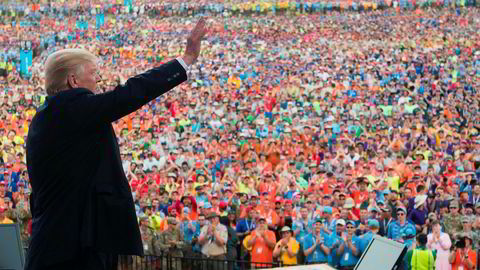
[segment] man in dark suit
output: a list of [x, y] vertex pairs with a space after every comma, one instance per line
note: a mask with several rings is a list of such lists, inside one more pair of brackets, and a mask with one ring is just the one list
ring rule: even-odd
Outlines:
[[387, 230], [388, 226], [392, 221], [393, 220], [391, 216], [390, 208], [387, 206], [383, 206], [385, 207], [380, 208], [381, 212], [381, 216], [379, 219], [379, 225], [380, 225], [378, 234], [385, 237], [387, 236]]
[[198, 58], [201, 41], [206, 33], [205, 20], [201, 19], [192, 31], [187, 41], [187, 47], [184, 55], [163, 65], [131, 78], [123, 85], [110, 92], [99, 94], [96, 85], [99, 78], [94, 56], [85, 50], [75, 49], [62, 50], [50, 55], [45, 64], [46, 88], [48, 96], [44, 104], [38, 110], [30, 125], [27, 141], [27, 165], [32, 187], [31, 208], [33, 219], [31, 243], [29, 247], [25, 270], [54, 269], [116, 269], [117, 255], [143, 255], [143, 247], [130, 188], [122, 167], [118, 144], [111, 123], [135, 111], [152, 100], [187, 80], [187, 68]]

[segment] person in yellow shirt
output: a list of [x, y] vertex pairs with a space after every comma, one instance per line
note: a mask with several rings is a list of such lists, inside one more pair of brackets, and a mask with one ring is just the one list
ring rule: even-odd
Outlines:
[[284, 226], [281, 231], [282, 238], [276, 245], [273, 252], [273, 257], [275, 258], [280, 257], [281, 262], [285, 266], [291, 266], [297, 264], [297, 256], [300, 246], [293, 236], [292, 230], [288, 226]]
[[5, 215], [6, 211], [6, 209], [4, 208], [0, 208], [0, 224], [13, 224], [14, 222]]

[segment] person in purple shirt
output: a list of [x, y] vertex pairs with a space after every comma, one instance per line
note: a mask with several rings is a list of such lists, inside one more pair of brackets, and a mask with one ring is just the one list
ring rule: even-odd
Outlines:
[[428, 210], [426, 202], [427, 200], [427, 195], [416, 195], [414, 203], [415, 203], [414, 207], [408, 214], [408, 219], [414, 223], [417, 231], [422, 231], [423, 227], [428, 216]]

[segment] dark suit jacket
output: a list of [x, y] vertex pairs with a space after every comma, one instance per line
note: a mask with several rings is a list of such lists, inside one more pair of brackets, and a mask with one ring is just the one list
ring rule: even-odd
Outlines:
[[[389, 221], [382, 218], [378, 218], [380, 219], [377, 219], [380, 225], [378, 234], [381, 235], [379, 236], [387, 237], [387, 228], [388, 230]], [[389, 222], [391, 223], [393, 220], [393, 219]]]
[[39, 108], [30, 125], [27, 141], [27, 166], [32, 187], [31, 208], [33, 219], [31, 244], [28, 252], [26, 269], [36, 269], [43, 265], [57, 263], [74, 258], [82, 248], [91, 248], [101, 253], [143, 255], [143, 248], [130, 187], [123, 170], [116, 137], [111, 123], [137, 110], [147, 103], [185, 81], [187, 77], [186, 71], [176, 59], [163, 65], [131, 78], [123, 85], [110, 92], [96, 95], [86, 89], [72, 89], [47, 98], [45, 104]]

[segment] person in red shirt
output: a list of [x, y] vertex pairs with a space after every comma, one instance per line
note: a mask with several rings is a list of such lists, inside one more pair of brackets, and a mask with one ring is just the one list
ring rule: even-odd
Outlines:
[[284, 204], [284, 216], [287, 217], [291, 217], [293, 221], [294, 220], [296, 219], [296, 213], [293, 208], [293, 204], [292, 200], [286, 200]]
[[368, 199], [368, 195], [369, 193], [367, 189], [367, 179], [364, 177], [358, 177], [357, 180], [357, 184], [358, 190], [351, 191], [352, 197], [355, 201], [355, 204], [359, 204]]

